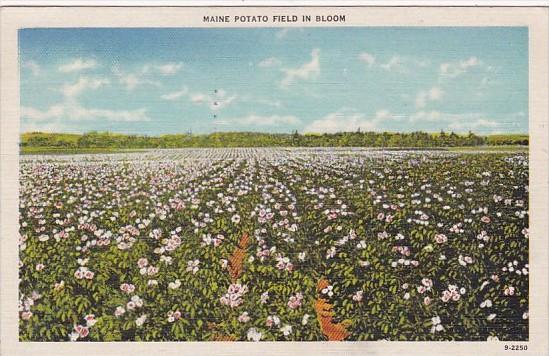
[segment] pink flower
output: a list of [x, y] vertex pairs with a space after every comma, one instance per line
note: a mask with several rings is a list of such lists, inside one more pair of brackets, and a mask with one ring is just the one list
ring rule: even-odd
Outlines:
[[288, 302], [287, 304], [289, 308], [294, 309], [298, 308], [301, 305], [303, 297], [302, 293], [298, 292], [293, 296], [290, 297]]
[[181, 312], [178, 310], [174, 311], [176, 312], [169, 311], [167, 314], [168, 318], [168, 322], [171, 322], [169, 323], [179, 320], [181, 317]]
[[266, 324], [268, 327], [277, 326], [280, 324], [280, 320], [278, 316], [274, 315], [267, 317]]
[[269, 296], [268, 291], [263, 293], [262, 294], [260, 298], [260, 302], [263, 304], [266, 304], [269, 298]]
[[356, 302], [361, 302], [363, 299], [363, 291], [361, 290], [357, 291], [352, 297], [352, 299]]
[[447, 302], [450, 300], [452, 295], [450, 291], [446, 290], [444, 291], [443, 292], [443, 296], [442, 294], [441, 300], [446, 303]]
[[424, 305], [429, 305], [431, 302], [431, 298], [427, 296], [426, 296], [423, 301]]
[[423, 278], [421, 282], [425, 287], [429, 289], [430, 288], [433, 286], [433, 283], [431, 279], [427, 278]]
[[94, 314], [88, 314], [90, 315], [86, 315], [84, 318], [86, 321], [88, 327], [90, 327], [94, 325], [97, 321], [95, 318]]
[[25, 311], [21, 313], [21, 318], [24, 320], [28, 320], [32, 317], [33, 313], [30, 311]]
[[118, 317], [125, 313], [125, 309], [121, 306], [118, 306], [115, 311], [114, 314], [117, 318]]
[[238, 317], [238, 321], [242, 323], [245, 323], [249, 321], [250, 319], [249, 314], [248, 316], [248, 312], [244, 312]]
[[442, 234], [436, 234], [435, 237], [435, 241], [440, 244], [447, 242], [447, 238], [446, 235]]
[[244, 302], [243, 297], [248, 291], [248, 287], [246, 285], [236, 284], [231, 284], [228, 289], [227, 293], [223, 295], [220, 299], [221, 303], [229, 306], [232, 308], [238, 307], [240, 305]]
[[159, 269], [158, 267], [150, 266], [147, 269], [147, 275], [152, 276], [158, 273]]
[[482, 222], [486, 223], [490, 223], [491, 221], [490, 217], [486, 216], [483, 216], [481, 219]]
[[124, 283], [120, 285], [121, 292], [122, 291], [129, 294], [135, 291], [135, 285], [126, 283]]
[[139, 268], [143, 268], [147, 266], [148, 264], [148, 260], [145, 258], [140, 258], [137, 263], [137, 264]]
[[85, 326], [79, 325], [77, 326], [75, 326], [74, 329], [78, 334], [80, 338], [85, 338], [89, 333], [89, 328]]

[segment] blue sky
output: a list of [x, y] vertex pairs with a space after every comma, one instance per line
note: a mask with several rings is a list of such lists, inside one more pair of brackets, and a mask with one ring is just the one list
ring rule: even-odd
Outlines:
[[233, 28], [217, 29], [195, 28], [163, 29], [24, 29], [19, 31], [21, 87], [21, 131], [84, 132], [93, 130], [154, 135], [185, 132], [206, 133], [218, 131], [306, 132], [369, 131], [444, 131], [489, 133], [528, 133], [528, 28], [516, 27], [469, 28], [341, 27], [337, 28]]

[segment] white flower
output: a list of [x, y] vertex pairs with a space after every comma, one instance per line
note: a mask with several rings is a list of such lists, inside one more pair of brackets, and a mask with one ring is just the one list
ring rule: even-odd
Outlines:
[[284, 336], [288, 336], [292, 331], [292, 326], [287, 324], [280, 328], [280, 332], [281, 330]]
[[267, 290], [266, 292], [262, 293], [261, 297], [260, 298], [260, 302], [263, 304], [267, 303], [267, 302], [269, 298], [269, 295]]
[[181, 281], [178, 279], [173, 282], [171, 282], [168, 284], [168, 288], [172, 289], [176, 289], [180, 287], [181, 285]]
[[268, 316], [266, 321], [266, 325], [270, 327], [274, 325], [277, 326], [280, 324], [280, 319], [278, 316], [274, 315], [269, 315], [271, 316]]
[[199, 268], [200, 261], [197, 259], [193, 260], [191, 260], [187, 262], [187, 266], [186, 271], [191, 272], [194, 274], [197, 272], [198, 272]]
[[136, 324], [138, 327], [142, 326], [145, 322], [147, 318], [147, 315], [143, 314], [145, 315], [143, 315], [136, 319]]
[[260, 332], [255, 328], [250, 328], [247, 333], [247, 339], [250, 341], [260, 341], [262, 337], [262, 333]]
[[79, 338], [79, 334], [76, 332], [74, 331], [69, 334], [69, 340], [71, 341], [75, 341]]
[[496, 316], [496, 314], [494, 313], [492, 314], [490, 314], [487, 318], [488, 322], [489, 321], [493, 320]]
[[368, 261], [359, 260], [359, 265], [362, 267], [368, 267], [370, 264], [370, 262]]
[[363, 292], [364, 291], [360, 290], [356, 292], [352, 297], [353, 300], [357, 302], [361, 302], [363, 298]]
[[305, 314], [302, 319], [302, 325], [307, 325], [308, 321], [310, 317], [310, 315], [309, 314]]
[[118, 306], [115, 311], [114, 314], [117, 318], [118, 317], [125, 313], [126, 312], [124, 308], [122, 306]]
[[441, 320], [439, 316], [435, 316], [431, 318], [432, 325], [431, 329], [431, 333], [435, 333], [435, 332], [444, 330], [444, 328], [442, 324], [441, 325]]
[[483, 308], [488, 307], [488, 308], [492, 306], [492, 301], [488, 299], [489, 300], [486, 300], [482, 302], [481, 301], [480, 308]]
[[248, 322], [250, 319], [249, 314], [248, 316], [248, 312], [244, 311], [246, 312], [244, 312], [238, 317], [238, 321], [244, 323]]
[[327, 287], [322, 289], [321, 292], [322, 294], [326, 294], [330, 297], [332, 297], [334, 293], [333, 292], [333, 286], [330, 285], [328, 286]]

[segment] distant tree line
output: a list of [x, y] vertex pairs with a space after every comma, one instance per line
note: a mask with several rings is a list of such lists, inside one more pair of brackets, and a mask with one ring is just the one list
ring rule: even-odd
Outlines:
[[296, 131], [291, 133], [223, 132], [199, 135], [187, 134], [173, 134], [157, 136], [114, 134], [116, 133], [94, 131], [83, 134], [43, 133], [39, 132], [25, 133], [21, 135], [21, 147], [76, 148], [115, 148], [128, 149], [151, 148], [217, 147], [266, 147], [271, 146], [300, 147], [439, 147], [498, 145], [528, 145], [528, 135], [498, 135], [480, 136], [470, 132], [466, 134], [447, 133], [443, 131], [436, 133], [416, 132], [404, 133], [382, 132], [347, 132], [324, 134], [301, 134]]

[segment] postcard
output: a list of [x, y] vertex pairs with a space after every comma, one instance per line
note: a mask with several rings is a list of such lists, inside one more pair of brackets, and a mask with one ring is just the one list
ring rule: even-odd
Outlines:
[[159, 352], [170, 354], [404, 354], [547, 354], [548, 182], [548, 8], [353, 7], [14, 7], [2, 9], [1, 204], [2, 283], [1, 346], [5, 355], [114, 355]]

